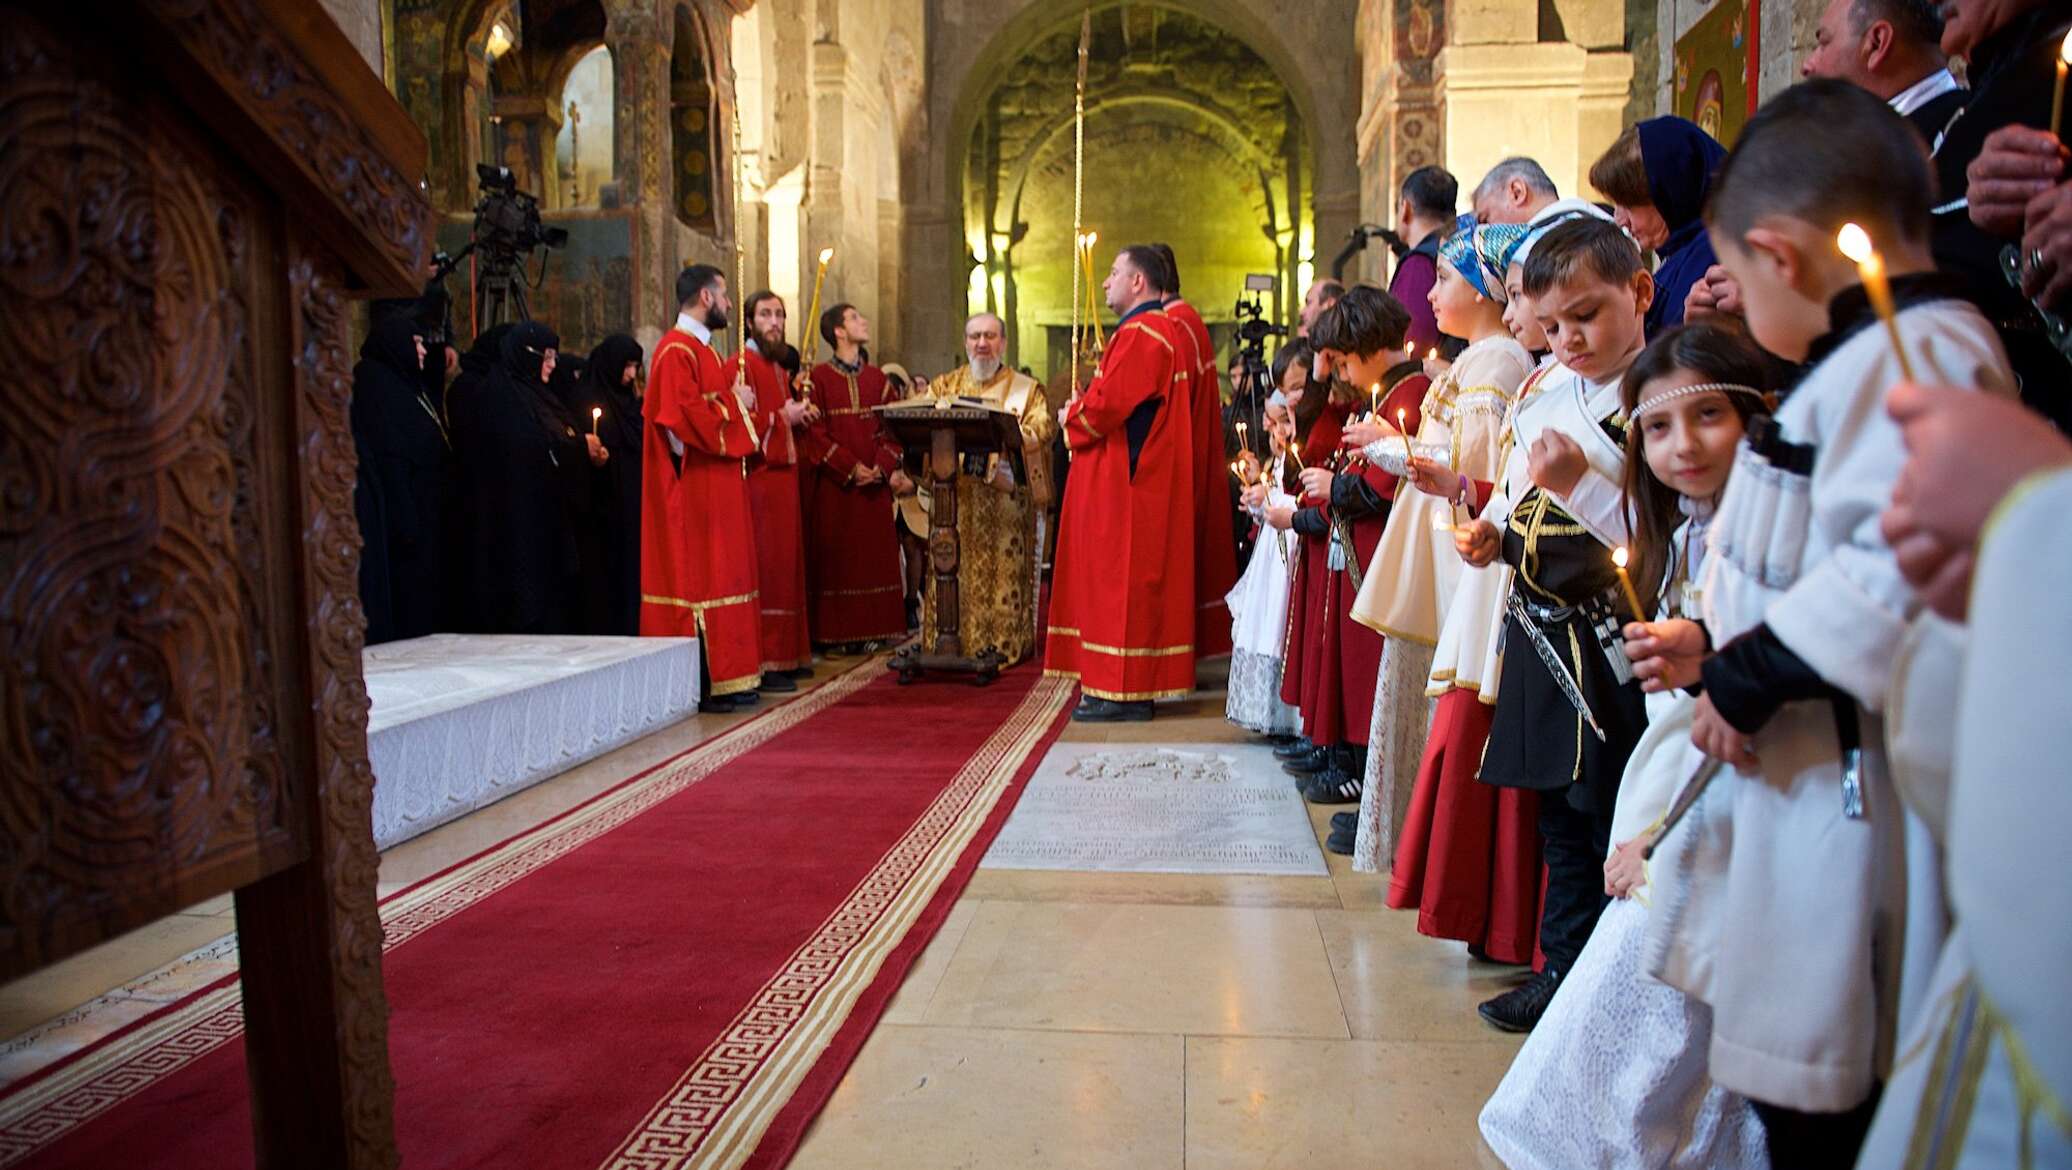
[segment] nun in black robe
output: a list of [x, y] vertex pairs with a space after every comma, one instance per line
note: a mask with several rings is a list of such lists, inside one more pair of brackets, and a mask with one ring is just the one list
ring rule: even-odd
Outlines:
[[516, 324], [500, 338], [498, 363], [483, 379], [463, 385], [465, 372], [450, 400], [463, 508], [457, 544], [471, 571], [462, 602], [469, 629], [489, 633], [555, 634], [573, 632], [580, 560], [570, 500], [587, 482], [591, 462], [586, 434], [544, 382], [546, 360], [559, 343], [552, 330], [534, 321]]
[[367, 644], [422, 636], [440, 629], [444, 595], [444, 509], [451, 454], [443, 426], [425, 389], [420, 366], [420, 325], [408, 315], [394, 314], [378, 320], [364, 343], [354, 373], [351, 422], [360, 463], [355, 494], [364, 542], [360, 579], [362, 602], [368, 618]]
[[639, 581], [642, 419], [638, 377], [645, 350], [626, 334], [613, 334], [591, 351], [572, 404], [579, 418], [588, 420], [596, 409], [596, 430], [610, 455], [607, 465], [594, 471], [593, 513], [602, 556], [594, 573], [586, 567], [583, 596], [586, 631], [635, 637], [639, 632]]

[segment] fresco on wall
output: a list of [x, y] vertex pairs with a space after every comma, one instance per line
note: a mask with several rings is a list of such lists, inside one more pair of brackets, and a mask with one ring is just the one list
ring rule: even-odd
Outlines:
[[1731, 147], [1756, 104], [1758, 86], [1760, 9], [1749, 0], [1724, 0], [1675, 42], [1674, 113], [1698, 124], [1723, 145]]
[[[633, 333], [632, 282], [635, 216], [630, 212], [547, 213], [542, 222], [569, 230], [568, 246], [547, 251], [543, 278], [538, 251], [527, 258], [525, 295], [533, 318], [547, 324], [560, 335], [562, 352], [581, 355], [611, 333]], [[472, 265], [466, 260], [446, 283], [452, 299], [457, 347], [465, 350], [472, 342]], [[469, 243], [473, 218], [452, 218], [440, 224], [437, 247], [455, 255]]]
[[559, 104], [564, 117], [556, 138], [556, 181], [561, 207], [588, 208], [600, 206], [599, 192], [612, 180], [614, 131], [612, 62], [609, 49], [600, 45], [582, 58], [569, 74]]

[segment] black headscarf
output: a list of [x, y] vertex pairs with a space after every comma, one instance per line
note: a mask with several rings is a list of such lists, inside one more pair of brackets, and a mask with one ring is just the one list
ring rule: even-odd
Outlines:
[[546, 351], [550, 349], [558, 350], [559, 338], [552, 329], [541, 323], [532, 321], [514, 323], [500, 341], [499, 350], [503, 369], [521, 384], [542, 384], [541, 373]]
[[425, 635], [440, 629], [443, 605], [443, 501], [450, 460], [447, 440], [424, 389], [416, 348], [422, 327], [406, 313], [379, 317], [360, 349], [361, 360], [355, 367], [351, 419], [360, 465], [354, 493], [364, 544], [360, 576], [362, 604], [368, 619], [368, 644]]

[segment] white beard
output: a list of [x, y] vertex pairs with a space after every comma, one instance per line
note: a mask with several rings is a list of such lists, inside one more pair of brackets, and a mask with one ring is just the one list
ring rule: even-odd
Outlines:
[[999, 371], [1003, 367], [1000, 359], [994, 359], [988, 362], [983, 362], [973, 359], [968, 362], [969, 372], [976, 383], [982, 385], [990, 381]]

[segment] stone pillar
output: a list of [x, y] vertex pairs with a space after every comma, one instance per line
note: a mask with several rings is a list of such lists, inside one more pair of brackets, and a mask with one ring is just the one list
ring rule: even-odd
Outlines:
[[668, 195], [672, 164], [664, 118], [668, 111], [672, 27], [666, 30], [656, 16], [654, 0], [607, 0], [605, 42], [613, 58], [615, 99], [614, 122], [614, 178], [620, 206], [633, 208], [638, 219], [631, 278], [635, 337], [651, 349], [674, 316], [673, 283], [680, 264], [672, 246], [675, 239]]
[[1446, 166], [1458, 176], [1465, 193], [1497, 160], [1520, 154], [1537, 159], [1564, 195], [1584, 193], [1587, 167], [1615, 138], [1633, 63], [1626, 53], [1593, 54], [1567, 43], [1449, 45], [1437, 59], [1437, 88], [1447, 115]]

